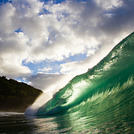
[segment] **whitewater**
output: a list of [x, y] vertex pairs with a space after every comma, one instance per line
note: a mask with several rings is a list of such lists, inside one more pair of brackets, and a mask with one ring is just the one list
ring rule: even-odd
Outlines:
[[134, 33], [132, 33], [113, 48], [109, 54], [95, 66], [87, 72], [81, 75], [75, 77], [63, 88], [58, 91], [51, 99], [46, 101], [42, 104], [40, 106], [32, 116], [29, 116], [27, 110], [25, 115], [12, 114], [0, 114], [0, 132], [3, 133], [9, 132], [8, 130], [13, 133], [39, 133], [43, 134], [54, 133], [71, 133], [78, 134], [76, 133], [101, 134], [134, 134], [134, 71]]

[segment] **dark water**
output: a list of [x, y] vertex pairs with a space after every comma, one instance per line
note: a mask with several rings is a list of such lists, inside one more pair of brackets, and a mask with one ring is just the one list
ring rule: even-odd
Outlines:
[[[83, 117], [83, 115], [80, 115], [78, 116], [79, 113], [68, 115], [60, 115], [53, 117], [46, 117], [48, 118], [40, 117], [27, 116], [23, 114], [13, 113], [8, 113], [6, 114], [0, 115], [0, 134], [53, 134], [64, 133], [71, 134], [69, 133], [76, 134], [82, 134], [86, 133], [91, 134], [133, 134], [134, 132], [134, 127], [133, 129], [134, 123], [133, 119], [131, 119], [129, 121], [125, 119], [125, 114], [124, 116], [124, 120], [122, 117], [117, 119], [116, 117], [108, 117], [107, 114], [101, 114], [96, 116], [94, 112], [94, 116], [92, 115]], [[130, 119], [131, 118], [132, 115], [130, 115]]]
[[53, 98], [47, 103], [40, 107], [34, 117], [22, 114], [0, 114], [0, 133], [38, 133], [42, 134], [64, 133], [72, 133], [77, 134], [81, 133], [96, 134], [134, 134], [134, 33], [133, 33], [119, 43], [100, 63], [86, 73], [81, 75], [77, 76], [68, 83], [65, 87], [55, 94]]

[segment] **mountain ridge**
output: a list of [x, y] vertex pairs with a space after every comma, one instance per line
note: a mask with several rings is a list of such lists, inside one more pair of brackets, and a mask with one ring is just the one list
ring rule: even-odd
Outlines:
[[31, 86], [26, 84], [26, 83], [15, 81], [17, 80], [12, 79], [8, 79], [4, 76], [0, 76], [0, 111], [3, 112], [24, 112], [27, 108], [27, 107], [31, 105], [39, 95], [43, 93], [42, 91]]

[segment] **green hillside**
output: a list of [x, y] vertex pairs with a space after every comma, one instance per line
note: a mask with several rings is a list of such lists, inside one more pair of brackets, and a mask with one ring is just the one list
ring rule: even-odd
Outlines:
[[24, 112], [28, 106], [30, 106], [35, 100], [42, 92], [41, 90], [35, 88], [24, 83], [18, 82], [16, 80], [10, 79], [5, 79], [7, 78], [3, 76], [1, 77], [0, 78], [0, 111], [5, 112], [11, 111], [14, 112]]

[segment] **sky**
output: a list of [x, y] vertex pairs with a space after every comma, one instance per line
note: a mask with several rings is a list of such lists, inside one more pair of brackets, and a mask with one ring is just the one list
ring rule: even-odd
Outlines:
[[88, 69], [94, 66], [104, 57], [109, 53], [112, 48], [124, 38], [128, 35], [134, 31], [134, 0], [0, 0], [0, 76], [6, 76], [9, 78], [13, 78], [19, 81], [25, 82], [31, 85], [44, 91], [48, 91], [53, 92], [61, 88], [70, 80], [76, 75], [78, 75], [87, 72]]

